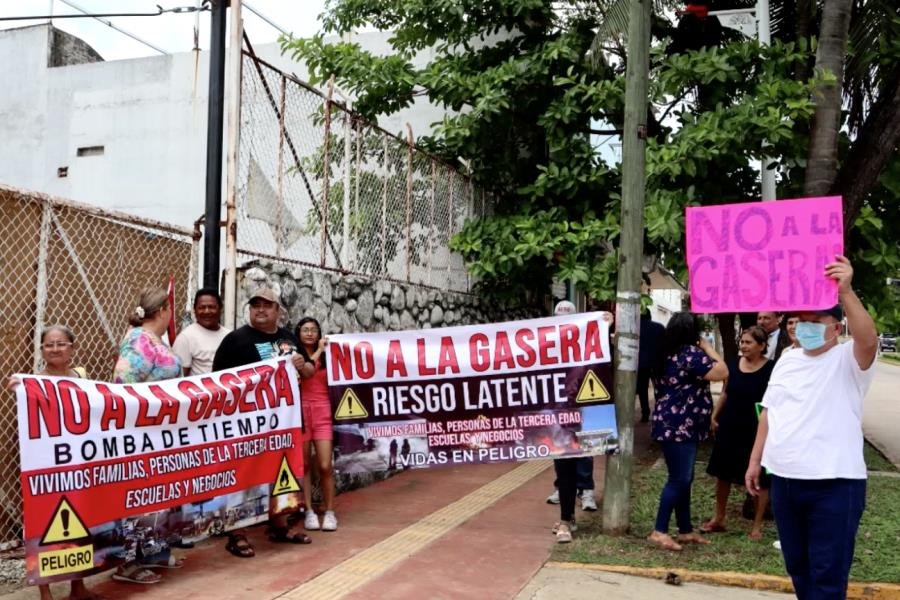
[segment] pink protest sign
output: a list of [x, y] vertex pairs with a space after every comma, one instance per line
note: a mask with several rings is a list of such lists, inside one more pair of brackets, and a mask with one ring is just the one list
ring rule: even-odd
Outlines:
[[824, 267], [843, 251], [843, 225], [841, 197], [821, 197], [771, 202], [757, 202], [701, 207], [687, 207], [686, 212], [686, 239], [692, 310], [699, 313], [810, 310], [829, 308], [837, 303], [837, 284], [824, 276]]

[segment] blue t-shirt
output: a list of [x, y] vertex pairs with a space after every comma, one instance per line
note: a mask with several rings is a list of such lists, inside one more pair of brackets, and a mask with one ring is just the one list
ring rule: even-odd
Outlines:
[[674, 354], [665, 358], [662, 371], [654, 379], [656, 402], [652, 420], [651, 436], [655, 441], [698, 442], [708, 439], [713, 404], [708, 381], [702, 378], [713, 368], [713, 361], [700, 347], [685, 345]]

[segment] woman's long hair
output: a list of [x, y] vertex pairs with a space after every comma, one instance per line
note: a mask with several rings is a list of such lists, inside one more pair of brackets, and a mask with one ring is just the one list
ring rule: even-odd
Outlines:
[[[303, 317], [298, 323], [295, 329], [295, 335], [299, 344], [298, 350], [306, 361], [312, 360], [303, 342], [302, 344], [300, 330], [306, 324], [311, 323], [315, 325], [318, 330], [318, 335], [315, 344], [317, 345], [319, 341], [323, 336], [322, 328], [319, 322], [314, 317]], [[322, 368], [325, 368], [326, 364], [325, 352], [323, 351], [319, 357], [319, 362]]]
[[677, 312], [669, 320], [662, 338], [662, 346], [658, 352], [655, 367], [655, 375], [659, 376], [663, 373], [666, 360], [677, 353], [684, 346], [696, 345], [700, 339], [700, 323], [694, 314], [689, 312]]

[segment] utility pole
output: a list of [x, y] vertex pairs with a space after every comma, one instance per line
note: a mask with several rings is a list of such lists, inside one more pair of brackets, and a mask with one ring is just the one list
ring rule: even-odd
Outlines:
[[607, 457], [603, 503], [603, 531], [609, 534], [623, 534], [629, 529], [631, 480], [633, 461], [634, 409], [638, 360], [641, 270], [643, 254], [643, 210], [646, 184], [645, 163], [648, 99], [651, 0], [630, 0], [627, 48], [626, 82], [623, 139], [621, 225], [616, 298], [615, 399], [620, 453]]
[[212, 0], [211, 33], [209, 69], [209, 86], [207, 134], [206, 187], [203, 269], [203, 286], [219, 289], [219, 259], [221, 232], [220, 228], [222, 192], [224, 87], [226, 24], [227, 0]]

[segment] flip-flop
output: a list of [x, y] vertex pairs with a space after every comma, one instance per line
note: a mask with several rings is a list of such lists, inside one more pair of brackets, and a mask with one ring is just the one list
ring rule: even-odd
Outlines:
[[709, 521], [701, 525], [698, 529], [702, 533], [708, 534], [711, 533], [719, 533], [726, 532], [727, 528], [723, 525]]
[[688, 534], [677, 534], [676, 539], [677, 543], [682, 544], [690, 543], [702, 545], [706, 545], [712, 543], [708, 539], [704, 538], [695, 532], [692, 532]]
[[230, 534], [225, 549], [230, 553], [237, 557], [246, 558], [255, 557], [255, 550], [243, 534]]
[[313, 540], [307, 535], [300, 532], [295, 532], [291, 533], [287, 527], [272, 527], [269, 532], [269, 540], [274, 543], [310, 544]]
[[135, 564], [132, 570], [124, 573], [117, 571], [111, 576], [113, 580], [124, 582], [140, 584], [154, 584], [159, 582], [163, 578], [149, 569], [139, 567]]
[[674, 541], [671, 537], [667, 535], [664, 537], [655, 537], [652, 533], [646, 538], [648, 543], [659, 548], [671, 551], [682, 551], [683, 549], [681, 545]]

